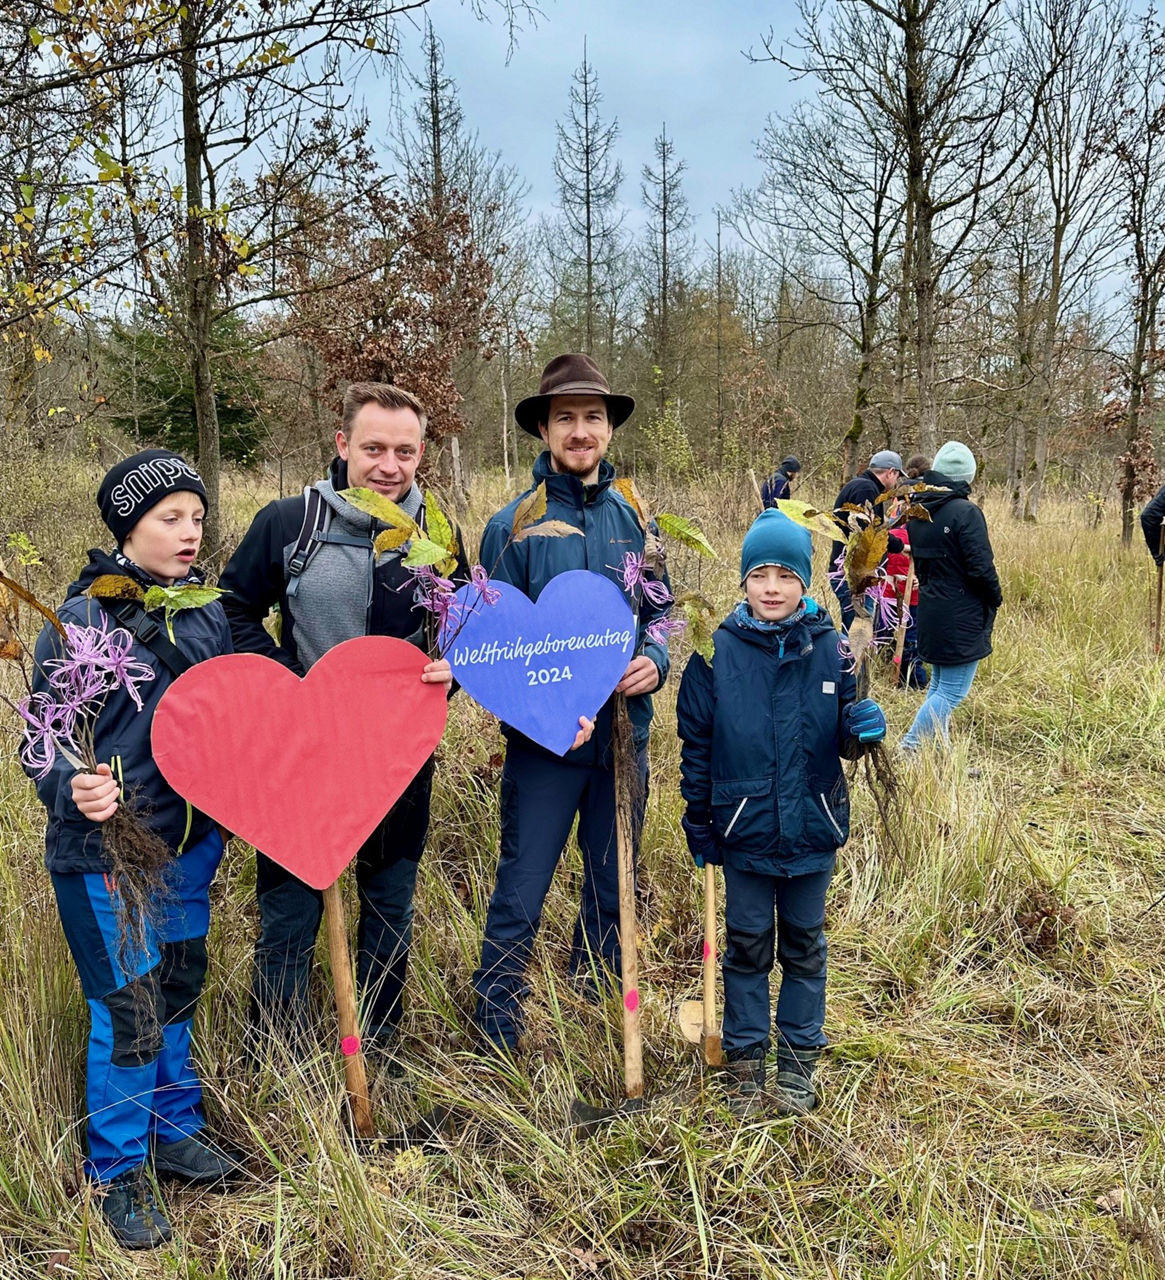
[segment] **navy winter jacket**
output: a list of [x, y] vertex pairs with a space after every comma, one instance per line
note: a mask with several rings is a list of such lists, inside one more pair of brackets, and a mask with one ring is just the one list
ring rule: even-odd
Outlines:
[[[873, 503], [885, 490], [881, 482], [873, 472], [867, 469], [847, 482], [840, 491], [834, 504], [834, 513], [844, 518], [848, 514], [841, 509], [846, 503], [861, 506], [867, 503]], [[839, 555], [845, 551], [845, 542], [838, 540], [831, 544], [829, 563], [831, 571]], [[896, 535], [890, 534], [888, 552], [893, 553], [900, 552], [905, 545]]]
[[931, 521], [908, 520], [908, 532], [920, 591], [916, 612], [919, 656], [926, 662], [942, 665], [960, 665], [985, 658], [992, 650], [992, 629], [1002, 596], [983, 512], [969, 498], [969, 485], [930, 471], [923, 476], [926, 483], [944, 488], [949, 492], [923, 492], [916, 499], [929, 511]]
[[750, 873], [789, 876], [828, 870], [849, 833], [849, 799], [840, 759], [860, 755], [861, 746], [842, 729], [842, 710], [857, 697], [854, 676], [843, 671], [837, 633], [827, 613], [807, 598], [805, 617], [783, 635], [744, 628], [731, 614], [717, 629], [712, 664], [694, 653], [685, 669], [677, 701], [677, 724], [682, 743], [680, 788], [694, 822], [710, 821], [728, 864]]
[[[533, 601], [554, 577], [571, 570], [585, 569], [602, 575], [623, 589], [618, 571], [627, 552], [643, 553], [646, 538], [634, 509], [613, 486], [615, 468], [603, 460], [596, 483], [585, 487], [577, 477], [554, 472], [548, 451], [541, 454], [533, 467], [534, 487], [545, 481], [547, 500], [546, 519], [563, 521], [581, 530], [584, 536], [530, 537], [508, 545], [516, 507], [534, 489], [528, 490], [491, 518], [482, 537], [481, 562], [489, 574], [523, 590]], [[648, 625], [667, 611], [667, 606], [655, 606], [644, 598], [639, 611], [637, 654], [647, 655], [659, 670], [661, 687], [669, 670], [668, 647], [645, 639]], [[596, 720], [595, 731], [590, 741], [563, 758], [570, 762], [590, 765], [607, 758], [611, 736], [612, 699], [608, 699]], [[637, 747], [646, 742], [653, 712], [651, 694], [627, 698], [628, 711]], [[507, 737], [517, 737], [532, 751], [543, 750], [506, 725], [502, 725]]]
[[[117, 688], [108, 697], [93, 728], [96, 762], [108, 764], [126, 796], [137, 797], [145, 821], [176, 854], [194, 846], [210, 832], [214, 822], [178, 795], [163, 778], [153, 760], [150, 738], [154, 710], [175, 678], [168, 667], [139, 641], [130, 648], [133, 659], [147, 664], [156, 672], [153, 680], [137, 685], [144, 706], [139, 710], [125, 691]], [[36, 783], [38, 795], [47, 810], [46, 865], [52, 873], [105, 872], [111, 866], [104, 850], [102, 825], [82, 817], [71, 799], [71, 780], [77, 770], [59, 755], [48, 774]], [[69, 589], [58, 615], [63, 622], [112, 629], [121, 625], [98, 602], [83, 594], [99, 575], [135, 576], [148, 588], [154, 581], [127, 561], [91, 549], [87, 566]], [[232, 651], [230, 632], [221, 603], [216, 601], [203, 607], [176, 612], [172, 620], [175, 645], [194, 663]], [[36, 643], [33, 691], [51, 692], [45, 665], [61, 654], [60, 636], [48, 623]]]
[[1141, 513], [1140, 522], [1147, 545], [1155, 561], [1160, 565], [1163, 561], [1161, 550], [1161, 532], [1162, 524], [1165, 519], [1165, 485], [1154, 496]]
[[783, 469], [779, 469], [765, 480], [761, 490], [762, 504], [765, 509], [775, 508], [780, 500], [788, 499], [791, 491], [788, 474]]
[[[287, 565], [305, 518], [306, 500], [302, 493], [269, 503], [257, 513], [218, 581], [225, 593], [223, 600], [236, 651], [253, 653], [272, 658], [301, 676], [305, 674], [297, 649], [293, 615], [287, 600]], [[370, 519], [368, 545], [371, 581], [365, 634], [411, 639], [418, 636], [430, 615], [413, 600], [412, 576], [397, 556], [383, 558], [373, 567], [372, 539], [382, 526]], [[337, 493], [348, 487], [346, 463], [337, 456], [330, 466], [329, 477]], [[280, 608], [280, 638], [278, 645], [264, 626], [264, 620], [275, 605]], [[463, 550], [453, 579], [467, 581], [469, 573]]]

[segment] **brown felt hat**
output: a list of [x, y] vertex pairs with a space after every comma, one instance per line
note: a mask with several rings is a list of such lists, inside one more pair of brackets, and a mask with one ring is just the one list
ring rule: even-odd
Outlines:
[[556, 395], [599, 395], [605, 399], [612, 428], [621, 425], [633, 412], [636, 403], [630, 396], [613, 394], [606, 379], [590, 356], [582, 353], [570, 353], [553, 358], [544, 368], [538, 394], [523, 399], [516, 406], [514, 412], [517, 423], [526, 433], [539, 437], [539, 422], [547, 420], [550, 398]]

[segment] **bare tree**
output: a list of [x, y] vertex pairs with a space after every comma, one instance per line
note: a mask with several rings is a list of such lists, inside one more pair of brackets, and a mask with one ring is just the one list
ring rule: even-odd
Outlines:
[[940, 297], [960, 259], [970, 235], [1030, 159], [1029, 137], [1034, 126], [1034, 103], [1039, 103], [1050, 68], [1033, 87], [1022, 79], [1010, 48], [1005, 0], [885, 0], [836, 0], [827, 23], [821, 6], [802, 1], [798, 52], [790, 57], [775, 49], [770, 36], [765, 42], [766, 55], [798, 73], [814, 75], [827, 94], [847, 103], [880, 137], [892, 132], [903, 158], [919, 418], [919, 446], [927, 453], [936, 445], [939, 415], [937, 357]]
[[832, 94], [821, 94], [814, 102], [801, 104], [786, 118], [769, 118], [757, 152], [765, 171], [758, 189], [735, 194], [731, 221], [748, 244], [789, 266], [780, 241], [791, 236], [814, 267], [814, 279], [798, 279], [802, 288], [813, 288], [818, 279], [827, 281], [830, 303], [844, 298], [850, 319], [845, 328], [858, 355], [852, 419], [844, 439], [843, 469], [847, 478], [855, 473], [868, 414], [876, 358], [881, 341], [880, 322], [882, 308], [893, 294], [895, 282], [887, 276], [892, 253], [900, 247], [904, 212], [904, 196], [894, 134], [883, 127], [880, 134], [845, 101]]
[[1015, 259], [1021, 266], [1015, 291], [1019, 394], [1013, 421], [1009, 466], [1009, 492], [1012, 516], [1034, 521], [1038, 516], [1048, 458], [1049, 437], [1057, 414], [1057, 376], [1064, 340], [1065, 316], [1084, 305], [1099, 273], [1110, 267], [1119, 240], [1114, 234], [1116, 161], [1109, 140], [1124, 9], [1094, 0], [1030, 0], [1021, 17], [1022, 44], [1021, 65], [1029, 81], [1036, 81], [1046, 66], [1055, 69], [1037, 106], [1032, 142], [1034, 162], [1015, 227], [1027, 244], [1016, 246]]
[[597, 75], [588, 57], [584, 40], [583, 61], [573, 75], [566, 122], [558, 124], [554, 169], [559, 189], [559, 202], [567, 232], [576, 239], [576, 247], [568, 258], [569, 274], [581, 274], [582, 336], [587, 352], [593, 352], [602, 306], [599, 289], [607, 285], [619, 248], [622, 218], [616, 202], [623, 175], [620, 163], [614, 159], [613, 150], [618, 134], [617, 120], [605, 125], [598, 111], [602, 100]]
[[654, 140], [655, 166], [643, 165], [641, 194], [649, 215], [647, 230], [647, 251], [651, 276], [645, 316], [649, 352], [656, 374], [658, 406], [663, 411], [678, 382], [675, 306], [677, 293], [682, 293], [692, 251], [690, 210], [681, 184], [687, 163], [675, 156], [674, 142], [667, 136], [666, 122]]
[[1115, 102], [1113, 149], [1117, 165], [1120, 219], [1127, 247], [1131, 278], [1130, 339], [1125, 368], [1128, 396], [1125, 417], [1125, 451], [1121, 460], [1122, 543], [1128, 546], [1132, 537], [1136, 504], [1156, 477], [1148, 415], [1157, 376], [1165, 358], [1158, 339], [1159, 313], [1165, 290], [1165, 40], [1165, 28], [1152, 11], [1135, 19], [1132, 32], [1121, 43], [1119, 54], [1120, 73]]

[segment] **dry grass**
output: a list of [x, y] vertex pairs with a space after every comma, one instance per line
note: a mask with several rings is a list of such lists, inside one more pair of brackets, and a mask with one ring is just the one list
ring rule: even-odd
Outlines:
[[[831, 894], [830, 1056], [822, 1070], [824, 1106], [808, 1120], [735, 1124], [671, 1025], [675, 1002], [698, 992], [699, 886], [680, 841], [673, 682], [659, 700], [643, 870], [647, 896], [642, 957], [650, 1112], [590, 1143], [575, 1142], [565, 1120], [572, 1096], [613, 1101], [620, 1094], [618, 1009], [583, 1006], [563, 978], [578, 860], [569, 854], [548, 903], [533, 979], [529, 1048], [516, 1078], [485, 1070], [470, 1054], [470, 983], [497, 846], [496, 788], [500, 739], [490, 717], [458, 698], [442, 749], [430, 850], [423, 865], [406, 1037], [407, 1081], [376, 1080], [377, 1117], [388, 1128], [433, 1101], [456, 1102], [464, 1124], [445, 1155], [354, 1150], [344, 1135], [342, 1087], [325, 1011], [317, 1057], [247, 1069], [245, 995], [254, 922], [252, 861], [235, 847], [216, 886], [211, 975], [200, 1015], [200, 1053], [214, 1126], [249, 1152], [248, 1178], [230, 1195], [167, 1191], [180, 1243], [142, 1259], [116, 1250], [80, 1189], [80, 1108], [86, 1016], [40, 861], [41, 814], [9, 751], [0, 768], [0, 1277], [58, 1275], [304, 1280], [327, 1277], [845, 1277], [1158, 1277], [1165, 1273], [1160, 1096], [1165, 1065], [1165, 903], [1165, 822], [1161, 802], [1165, 685], [1146, 638], [1151, 569], [1142, 547], [1122, 554], [1111, 526], [1089, 532], [1078, 504], [1052, 502], [1039, 529], [1011, 525], [987, 502], [1006, 598], [993, 655], [956, 720], [953, 752], [904, 767], [903, 862], [887, 857], [869, 797], [856, 786], [855, 827]], [[702, 583], [725, 609], [733, 598], [736, 556], [751, 504], [741, 483], [705, 488], [694, 507], [724, 557]], [[28, 507], [21, 526], [45, 542], [43, 581], [62, 582], [92, 528], [64, 530]], [[877, 689], [898, 737], [918, 700], [882, 683]], [[505, 496], [496, 480], [483, 485], [466, 528], [473, 534]], [[241, 525], [254, 499], [242, 489], [230, 512]], [[666, 494], [659, 506], [691, 511], [683, 494]], [[690, 582], [697, 567], [676, 556], [675, 573]], [[66, 477], [81, 502], [89, 502], [83, 477]]]

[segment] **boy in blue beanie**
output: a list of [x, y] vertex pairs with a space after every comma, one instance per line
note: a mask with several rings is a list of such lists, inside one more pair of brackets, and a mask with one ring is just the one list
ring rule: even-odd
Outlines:
[[857, 701], [855, 678], [843, 670], [836, 631], [828, 614], [805, 595], [811, 576], [811, 534], [777, 510], [766, 510], [753, 523], [742, 545], [741, 576], [745, 598], [717, 629], [713, 662], [691, 656], [677, 698], [678, 731], [682, 741], [681, 790], [687, 806], [682, 823], [695, 864], [724, 866], [726, 934], [723, 1041], [730, 1080], [730, 1106], [740, 1116], [763, 1109], [771, 1008], [768, 978], [776, 958], [783, 974], [775, 1016], [778, 1073], [775, 1103], [780, 1114], [806, 1114], [818, 1104], [812, 1074], [823, 1046], [826, 984], [825, 898], [840, 847], [848, 837], [849, 803], [840, 758], [854, 758], [885, 737], [886, 723], [880, 708], [869, 699]]

